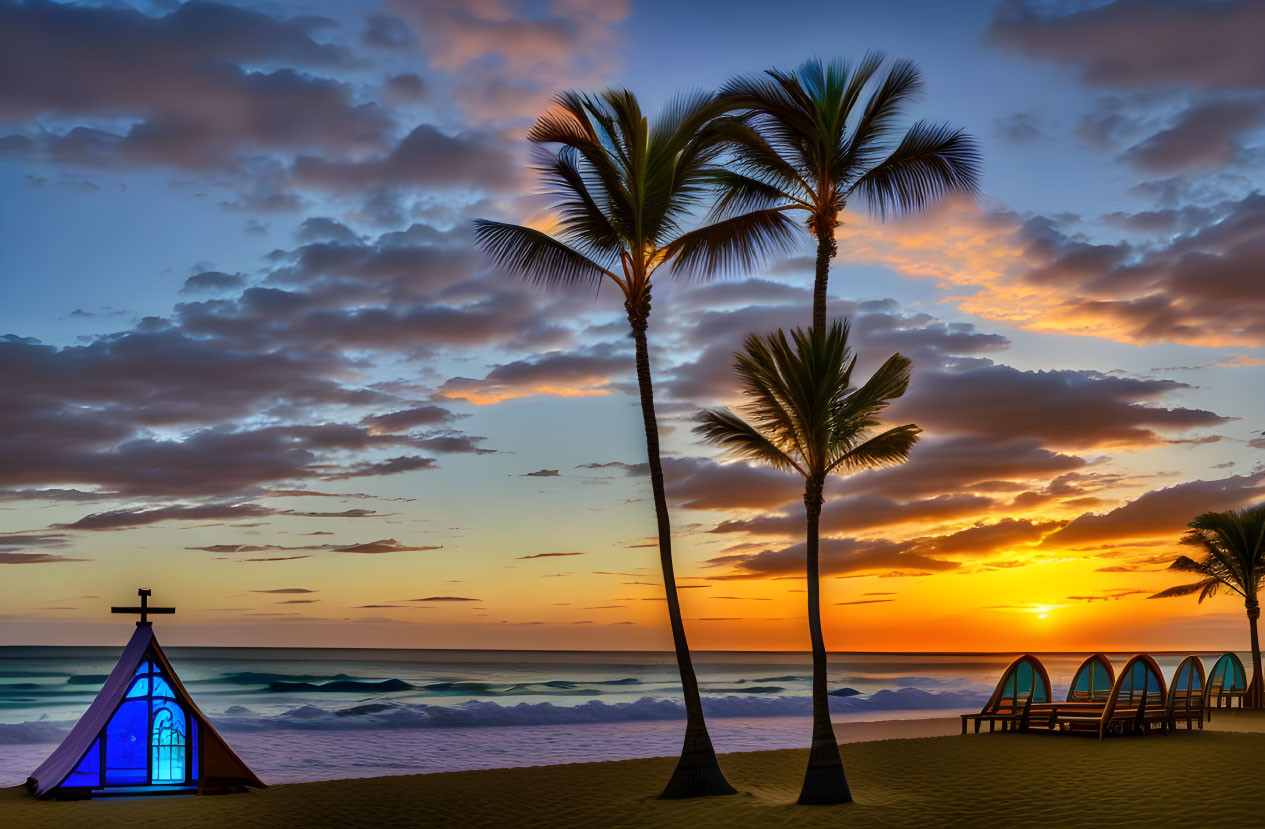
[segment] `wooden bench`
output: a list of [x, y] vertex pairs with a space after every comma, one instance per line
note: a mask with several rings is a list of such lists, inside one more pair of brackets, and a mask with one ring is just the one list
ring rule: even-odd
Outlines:
[[979, 734], [983, 722], [988, 721], [990, 733], [994, 731], [997, 723], [1001, 723], [1003, 731], [1026, 730], [1028, 726], [1031, 707], [1031, 695], [1013, 705], [1003, 705], [991, 710], [984, 710], [977, 713], [964, 714], [960, 715], [962, 720], [961, 733], [966, 734], [968, 721], [974, 721], [974, 732]]

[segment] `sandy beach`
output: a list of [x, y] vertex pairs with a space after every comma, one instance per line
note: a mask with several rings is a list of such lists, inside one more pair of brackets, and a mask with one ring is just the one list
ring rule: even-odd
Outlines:
[[[374, 778], [282, 785], [242, 795], [58, 803], [33, 800], [20, 787], [0, 790], [0, 825], [15, 827], [91, 826], [240, 827], [571, 826], [817, 826], [1038, 825], [1259, 826], [1265, 811], [1265, 776], [1255, 772], [1265, 751], [1265, 712], [1219, 712], [1205, 731], [1103, 741], [1067, 735], [1004, 733], [958, 736], [958, 722], [952, 718], [837, 724], [855, 802], [845, 807], [795, 807], [805, 750], [764, 751], [725, 755], [723, 763], [738, 796], [682, 802], [663, 802], [654, 798], [672, 768], [672, 758]], [[1209, 804], [1216, 804], [1216, 820], [1209, 816]]]

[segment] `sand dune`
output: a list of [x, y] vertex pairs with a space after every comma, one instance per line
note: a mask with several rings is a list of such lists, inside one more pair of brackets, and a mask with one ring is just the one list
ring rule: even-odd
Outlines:
[[[17, 788], [0, 791], [0, 826], [205, 827], [604, 826], [714, 827], [743, 826], [1071, 826], [1088, 824], [1120, 826], [1260, 826], [1265, 824], [1265, 775], [1259, 772], [1265, 752], [1265, 716], [1221, 713], [1209, 731], [1102, 741], [1067, 735], [1002, 733], [853, 742], [845, 746], [844, 757], [856, 802], [844, 807], [795, 807], [805, 751], [772, 751], [725, 755], [724, 766], [739, 796], [667, 803], [654, 797], [672, 769], [670, 758], [281, 785], [250, 794], [216, 797], [64, 803], [34, 801]], [[900, 736], [957, 726], [951, 719], [840, 725], [842, 741], [871, 734]]]

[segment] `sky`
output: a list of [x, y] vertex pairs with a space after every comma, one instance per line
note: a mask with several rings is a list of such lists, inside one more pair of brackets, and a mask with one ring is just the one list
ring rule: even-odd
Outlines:
[[[1265, 5], [1251, 0], [1119, 0], [1108, 2], [665, 3], [638, 0], [58, 3], [0, 3], [0, 644], [117, 644], [130, 626], [107, 612], [143, 586], [178, 613], [159, 621], [168, 644], [449, 648], [670, 649], [627, 324], [612, 291], [545, 294], [490, 266], [471, 244], [474, 217], [547, 224], [550, 210], [530, 172], [525, 130], [559, 90], [628, 86], [652, 112], [676, 94], [817, 56], [855, 59], [871, 48], [921, 65], [926, 89], [907, 114], [967, 130], [984, 156], [980, 199], [949, 198], [921, 216], [883, 221], [849, 209], [839, 230], [829, 313], [849, 318], [862, 377], [896, 351], [913, 359], [913, 383], [888, 418], [924, 429], [907, 464], [831, 481], [823, 514], [823, 615], [828, 648], [845, 652], [1246, 648], [1243, 608], [1233, 598], [1148, 600], [1183, 577], [1165, 571], [1194, 515], [1265, 502], [1265, 195], [1259, 191], [1265, 166]], [[782, 472], [725, 462], [690, 432], [699, 409], [738, 403], [731, 356], [746, 334], [809, 324], [812, 250], [806, 233], [802, 252], [722, 281], [657, 285], [650, 331], [681, 600], [695, 649], [806, 649], [802, 483]]]

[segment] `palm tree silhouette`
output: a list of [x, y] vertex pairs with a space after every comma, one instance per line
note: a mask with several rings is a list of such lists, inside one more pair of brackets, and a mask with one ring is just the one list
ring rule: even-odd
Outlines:
[[903, 395], [910, 379], [910, 360], [895, 353], [860, 388], [851, 386], [856, 359], [848, 345], [848, 324], [836, 321], [827, 332], [822, 328], [792, 330], [790, 342], [783, 331], [764, 337], [752, 333], [746, 338], [743, 351], [735, 354], [735, 370], [741, 379], [745, 403], [739, 408], [745, 418], [725, 409], [701, 412], [695, 432], [734, 458], [760, 462], [781, 470], [798, 472], [805, 479], [807, 603], [813, 659], [813, 734], [808, 766], [798, 803], [829, 804], [852, 801], [829, 714], [826, 684], [827, 658], [821, 624], [819, 590], [819, 523], [826, 477], [833, 473], [846, 473], [904, 462], [922, 430], [910, 423], [870, 435], [879, 422], [876, 418], [889, 402]]
[[685, 231], [681, 227], [711, 189], [717, 171], [716, 162], [735, 125], [712, 94], [696, 94], [675, 99], [652, 126], [633, 93], [614, 88], [596, 96], [572, 92], [559, 96], [554, 107], [537, 120], [527, 137], [536, 144], [561, 145], [555, 152], [542, 149], [538, 169], [553, 199], [559, 227], [556, 237], [531, 228], [487, 220], [476, 220], [476, 242], [500, 266], [547, 287], [595, 289], [609, 280], [621, 290], [635, 345], [637, 375], [658, 529], [658, 543], [672, 633], [683, 687], [687, 724], [681, 758], [661, 797], [674, 798], [735, 793], [720, 768], [705, 723], [676, 588], [647, 340], [653, 274], [665, 267], [674, 274], [708, 277], [719, 271], [751, 267], [768, 252], [789, 249], [796, 235], [795, 227], [779, 210], [757, 209]]
[[1249, 623], [1253, 670], [1253, 677], [1246, 694], [1244, 704], [1251, 707], [1261, 707], [1265, 702], [1262, 683], [1262, 660], [1258, 632], [1258, 621], [1261, 612], [1258, 595], [1265, 573], [1265, 505], [1239, 511], [1205, 512], [1190, 522], [1181, 542], [1198, 549], [1204, 554], [1199, 561], [1180, 555], [1168, 569], [1200, 575], [1201, 581], [1169, 588], [1149, 598], [1165, 598], [1197, 594], [1199, 603], [1225, 588], [1243, 597]]
[[[885, 59], [881, 53], [870, 52], [854, 67], [845, 61], [810, 59], [793, 72], [770, 70], [763, 76], [734, 78], [721, 88], [722, 99], [743, 115], [750, 128], [739, 133], [731, 149], [734, 161], [720, 179], [723, 192], [713, 209], [716, 217], [753, 209], [803, 210], [807, 215], [807, 227], [817, 244], [812, 326], [824, 329], [826, 322], [826, 297], [830, 263], [837, 251], [835, 232], [841, 211], [855, 195], [877, 214], [918, 212], [952, 190], [975, 194], [978, 189], [980, 157], [976, 141], [961, 130], [919, 120], [896, 141], [897, 123], [903, 107], [922, 89], [921, 72], [912, 61], [896, 60], [881, 78], [877, 77]], [[877, 81], [862, 110], [858, 105], [870, 80]]]

